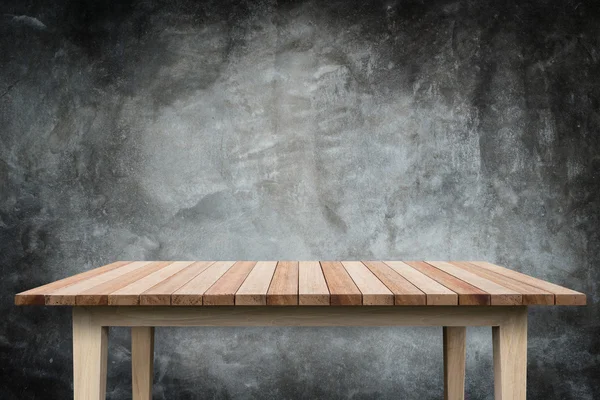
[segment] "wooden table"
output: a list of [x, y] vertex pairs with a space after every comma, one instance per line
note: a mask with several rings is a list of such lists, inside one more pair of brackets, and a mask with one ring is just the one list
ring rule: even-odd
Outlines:
[[120, 261], [17, 294], [16, 305], [56, 305], [73, 306], [73, 348], [74, 396], [76, 400], [105, 398], [108, 326], [132, 326], [132, 351], [133, 399], [152, 399], [154, 326], [443, 326], [445, 400], [464, 399], [466, 326], [492, 326], [495, 385], [495, 399], [521, 400], [526, 398], [527, 340], [527, 305], [586, 305], [584, 294], [487, 262], [358, 261], [260, 261], [132, 262]]

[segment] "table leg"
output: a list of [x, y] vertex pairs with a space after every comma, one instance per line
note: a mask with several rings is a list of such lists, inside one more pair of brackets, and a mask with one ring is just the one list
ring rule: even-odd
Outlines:
[[495, 400], [526, 400], [527, 349], [527, 308], [524, 307], [517, 310], [508, 317], [505, 322], [498, 326], [493, 326], [493, 345], [495, 388]]
[[153, 373], [154, 332], [154, 327], [132, 327], [131, 333], [132, 343], [132, 378], [133, 400], [152, 400]]
[[466, 353], [466, 327], [443, 327], [443, 341], [444, 363], [444, 400], [464, 400], [465, 371]]
[[79, 307], [73, 307], [73, 361], [74, 383], [74, 400], [104, 400], [106, 393], [107, 355], [108, 327], [99, 325], [93, 322], [92, 313]]

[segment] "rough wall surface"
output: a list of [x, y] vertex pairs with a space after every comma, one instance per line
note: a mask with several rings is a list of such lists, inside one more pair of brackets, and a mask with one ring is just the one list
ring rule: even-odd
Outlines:
[[[600, 316], [598, 283], [600, 275], [600, 11], [597, 1], [264, 1], [0, 1], [0, 399], [69, 399], [72, 383], [70, 316], [68, 308], [15, 308], [13, 293], [119, 259], [487, 259], [588, 293], [589, 306], [580, 308], [537, 308], [530, 311], [528, 393], [531, 400], [600, 398]], [[441, 329], [157, 329], [154, 399], [440, 399], [442, 394]], [[471, 329], [468, 338], [467, 394], [472, 399], [493, 399], [490, 329]], [[129, 331], [115, 328], [110, 342], [108, 399], [130, 398]]]

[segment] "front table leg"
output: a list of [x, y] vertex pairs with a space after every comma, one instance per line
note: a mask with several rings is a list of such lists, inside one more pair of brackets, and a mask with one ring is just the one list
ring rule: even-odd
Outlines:
[[131, 327], [132, 351], [132, 380], [133, 400], [152, 400], [153, 373], [154, 330], [154, 327]]
[[465, 373], [466, 351], [466, 327], [443, 327], [443, 334], [444, 370], [444, 400], [464, 400]]
[[527, 307], [519, 307], [513, 311], [501, 325], [492, 327], [493, 341], [494, 372], [495, 380], [495, 400], [526, 400], [527, 349]]
[[106, 393], [107, 355], [108, 327], [99, 325], [94, 323], [91, 313], [87, 310], [80, 307], [73, 307], [73, 361], [74, 383], [74, 400], [104, 400]]

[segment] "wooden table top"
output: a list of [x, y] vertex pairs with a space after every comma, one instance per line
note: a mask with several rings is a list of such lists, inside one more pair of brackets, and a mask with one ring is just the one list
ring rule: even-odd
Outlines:
[[424, 261], [196, 261], [119, 261], [17, 294], [14, 301], [18, 305], [69, 305], [73, 306], [122, 305], [171, 305], [176, 306], [249, 305], [333, 305], [470, 305], [586, 305], [585, 294], [490, 263], [478, 261], [460, 262]]

